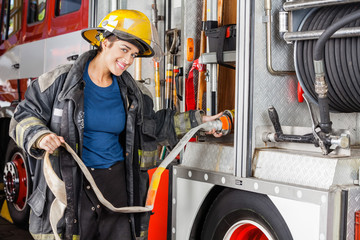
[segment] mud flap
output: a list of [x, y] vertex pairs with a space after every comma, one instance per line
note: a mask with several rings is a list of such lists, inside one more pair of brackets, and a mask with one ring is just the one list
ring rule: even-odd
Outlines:
[[13, 223], [13, 221], [10, 215], [8, 208], [7, 201], [5, 200], [2, 205], [0, 213], [0, 216], [7, 220], [8, 221], [12, 223]]

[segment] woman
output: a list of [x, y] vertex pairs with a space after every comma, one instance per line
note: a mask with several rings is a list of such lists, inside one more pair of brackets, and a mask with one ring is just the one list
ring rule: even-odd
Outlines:
[[[117, 10], [107, 15], [96, 28], [83, 30], [82, 36], [99, 49], [89, 51], [80, 56], [74, 64], [61, 66], [33, 81], [26, 92], [25, 100], [19, 104], [13, 117], [10, 129], [10, 136], [33, 158], [42, 159], [45, 151], [49, 151], [52, 164], [55, 171], [64, 180], [66, 188], [67, 206], [63, 220], [58, 225], [58, 232], [66, 239], [72, 239], [80, 235], [80, 239], [135, 239], [146, 239], [150, 213], [128, 215], [111, 212], [100, 204], [90, 186], [79, 170], [72, 158], [60, 145], [66, 141], [84, 161], [103, 194], [115, 207], [130, 206], [144, 206], [148, 183], [147, 169], [154, 167], [157, 159], [157, 145], [174, 146], [181, 135], [204, 121], [214, 120], [218, 115], [212, 117], [204, 116], [197, 110], [179, 114], [170, 109], [164, 109], [155, 114], [151, 97], [141, 91], [142, 87], [136, 83], [126, 70], [133, 62], [135, 57], [152, 57], [155, 51], [151, 48], [151, 25], [149, 19], [142, 13], [132, 10]], [[43, 160], [36, 167], [33, 192], [28, 202], [31, 207], [30, 224], [29, 230], [35, 239], [54, 239], [49, 222], [49, 209], [54, 197], [47, 187], [42, 170]], [[222, 135], [211, 131], [216, 136]]]

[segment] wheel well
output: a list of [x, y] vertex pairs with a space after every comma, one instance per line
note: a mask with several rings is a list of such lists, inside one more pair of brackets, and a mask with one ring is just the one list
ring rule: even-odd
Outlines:
[[[223, 239], [230, 228], [234, 226], [240, 221], [248, 221], [256, 223], [263, 228], [262, 233], [267, 234], [274, 240], [283, 239], [289, 240], [293, 238], [289, 229], [283, 217], [269, 197], [264, 194], [230, 188], [224, 188], [213, 201], [211, 206], [205, 214], [205, 221], [202, 223], [201, 228], [202, 232], [199, 239]], [[240, 238], [244, 240], [248, 238]]]
[[5, 117], [4, 118], [0, 118], [0, 140], [1, 138], [0, 145], [0, 149], [2, 150], [6, 150], [7, 145], [10, 139], [9, 132], [9, 128], [10, 120], [12, 119]]
[[210, 190], [210, 191], [203, 202], [198, 212], [191, 230], [190, 237], [189, 239], [200, 239], [203, 226], [207, 214], [214, 201], [221, 192], [226, 188], [216, 185]]
[[[210, 191], [203, 202], [198, 212], [191, 230], [190, 237], [189, 239], [193, 240], [197, 239], [201, 239], [204, 226], [208, 214], [211, 210], [216, 199], [221, 198], [225, 195], [236, 193], [241, 195], [244, 197], [249, 196], [254, 197], [258, 199], [264, 199], [261, 201], [264, 201], [271, 205], [272, 203], [266, 195], [249, 192], [241, 190], [228, 188], [215, 185]], [[288, 239], [292, 239], [291, 235], [287, 227], [286, 231], [289, 237]], [[278, 218], [284, 221], [280, 214]], [[278, 210], [274, 210], [275, 213]]]
[[2, 182], [3, 171], [5, 162], [5, 156], [8, 145], [10, 139], [9, 132], [8, 134], [9, 128], [10, 118], [4, 117], [5, 118], [0, 118], [0, 182]]

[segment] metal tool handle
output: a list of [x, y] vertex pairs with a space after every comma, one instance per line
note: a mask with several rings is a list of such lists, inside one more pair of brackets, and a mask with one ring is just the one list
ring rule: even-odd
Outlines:
[[280, 123], [277, 111], [276, 110], [273, 105], [268, 108], [269, 117], [274, 127], [275, 131], [277, 134], [281, 134], [283, 133]]

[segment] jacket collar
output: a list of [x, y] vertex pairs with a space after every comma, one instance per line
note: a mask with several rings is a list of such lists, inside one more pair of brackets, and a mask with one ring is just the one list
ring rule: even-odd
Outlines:
[[118, 80], [120, 80], [120, 82], [123, 82], [127, 88], [127, 89], [128, 94], [134, 95], [137, 100], [137, 123], [140, 124], [143, 122], [143, 99], [143, 95], [140, 89], [137, 85], [137, 83], [133, 78], [129, 72], [125, 71], [124, 71], [121, 76], [118, 77]]
[[[89, 50], [83, 54], [79, 56], [79, 57], [75, 62], [68, 73], [62, 90], [59, 95], [59, 101], [66, 99], [72, 99], [73, 97], [72, 93], [77, 90], [76, 86], [82, 81], [83, 77], [83, 73], [87, 62], [91, 59], [95, 57], [97, 53], [97, 50]], [[135, 81], [130, 74], [125, 70], [122, 75], [117, 78], [127, 86], [129, 92], [135, 96], [138, 101], [139, 105], [137, 115], [138, 113], [138, 124], [141, 124], [143, 120], [142, 117], [143, 108], [142, 110], [143, 102], [143, 97], [141, 92]]]
[[74, 90], [75, 90], [75, 86], [82, 80], [83, 74], [86, 64], [87, 63], [89, 59], [91, 59], [95, 57], [97, 53], [97, 50], [90, 50], [81, 55], [80, 55], [71, 68], [67, 76], [62, 90], [59, 95], [59, 101], [70, 98], [69, 94]]

